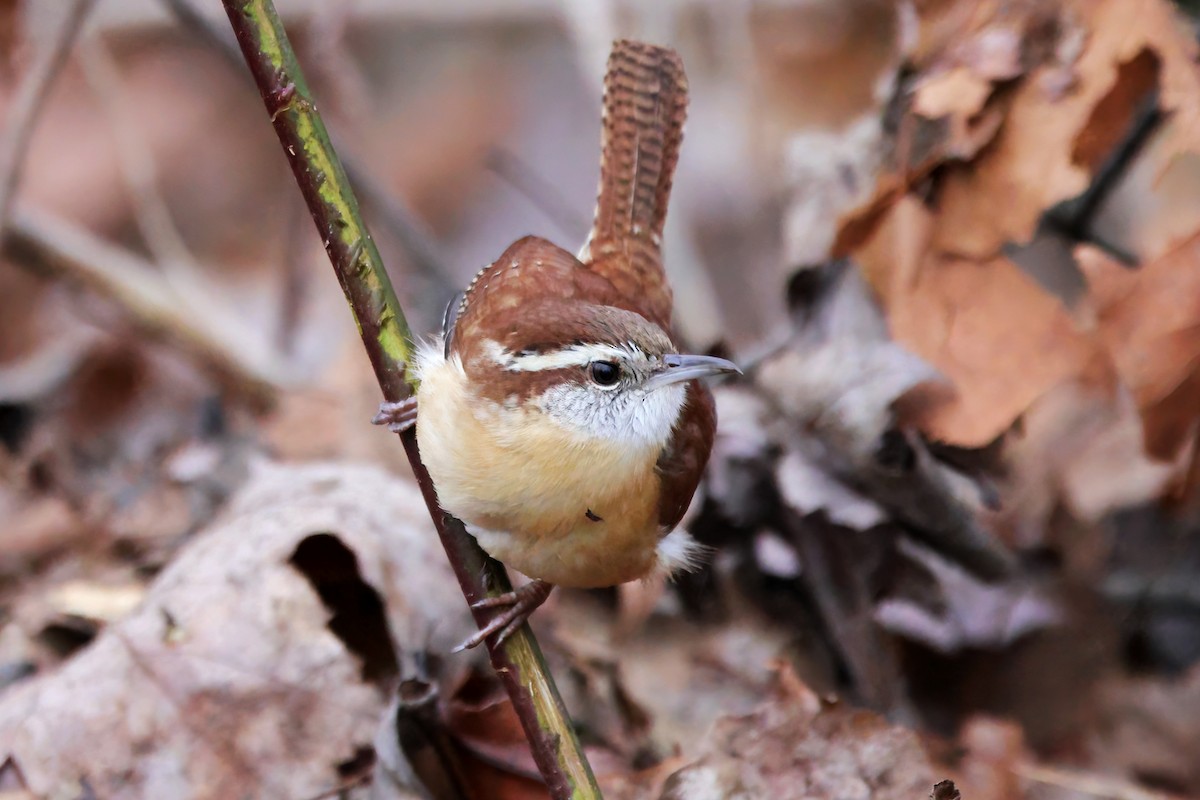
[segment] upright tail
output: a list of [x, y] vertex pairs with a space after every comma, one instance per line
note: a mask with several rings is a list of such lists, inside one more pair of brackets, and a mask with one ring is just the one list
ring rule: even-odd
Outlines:
[[608, 279], [624, 294], [645, 306], [644, 315], [668, 328], [671, 314], [671, 293], [662, 268], [661, 239], [673, 177], [682, 140], [688, 96], [687, 82], [680, 57], [673, 50], [630, 40], [615, 41], [606, 73], [603, 113], [600, 185], [594, 224], [580, 259]]

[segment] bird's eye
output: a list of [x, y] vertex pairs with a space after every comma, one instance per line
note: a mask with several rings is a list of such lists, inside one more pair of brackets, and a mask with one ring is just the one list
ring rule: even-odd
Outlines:
[[616, 363], [608, 361], [593, 361], [590, 365], [590, 373], [593, 381], [597, 384], [601, 386], [607, 387], [615, 385], [620, 379], [620, 368]]

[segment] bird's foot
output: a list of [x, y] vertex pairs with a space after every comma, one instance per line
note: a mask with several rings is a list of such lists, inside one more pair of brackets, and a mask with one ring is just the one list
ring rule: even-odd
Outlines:
[[391, 432], [401, 433], [413, 427], [417, 420], [417, 400], [415, 396], [398, 402], [385, 402], [380, 405], [379, 411], [371, 422], [376, 425], [386, 425]]
[[503, 608], [490, 622], [453, 651], [458, 652], [475, 647], [483, 643], [489, 636], [496, 634], [495, 646], [499, 647], [524, 623], [532, 613], [545, 602], [553, 588], [552, 584], [539, 580], [535, 580], [512, 591], [498, 596], [485, 598], [472, 604], [472, 609]]

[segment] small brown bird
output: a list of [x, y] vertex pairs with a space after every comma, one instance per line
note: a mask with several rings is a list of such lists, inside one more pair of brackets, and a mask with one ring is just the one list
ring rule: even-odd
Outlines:
[[584, 588], [609, 586], [691, 565], [699, 547], [678, 525], [699, 483], [713, 443], [716, 419], [712, 396], [697, 378], [740, 370], [731, 362], [715, 357], [680, 354], [671, 334], [672, 295], [662, 266], [661, 237], [686, 114], [687, 86], [680, 59], [674, 51], [631, 41], [617, 41], [610, 57], [605, 85], [600, 188], [594, 225], [579, 257], [537, 236], [520, 239], [474, 277], [467, 290], [448, 307], [440, 339], [419, 349], [414, 367], [421, 383], [415, 399], [384, 406], [375, 421], [399, 431], [416, 422], [418, 444], [443, 508], [463, 521], [487, 553], [535, 580], [514, 592], [476, 605], [505, 608], [464, 646], [475, 646], [495, 632], [504, 640], [546, 599], [553, 585]]

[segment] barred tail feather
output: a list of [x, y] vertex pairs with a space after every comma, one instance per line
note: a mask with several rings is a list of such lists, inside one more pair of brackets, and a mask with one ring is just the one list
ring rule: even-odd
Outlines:
[[603, 110], [601, 176], [594, 225], [579, 258], [629, 296], [644, 298], [651, 306], [651, 316], [670, 319], [670, 294], [662, 268], [661, 240], [674, 173], [682, 141], [689, 92], [681, 60], [674, 50], [628, 40], [615, 41], [606, 74]]

